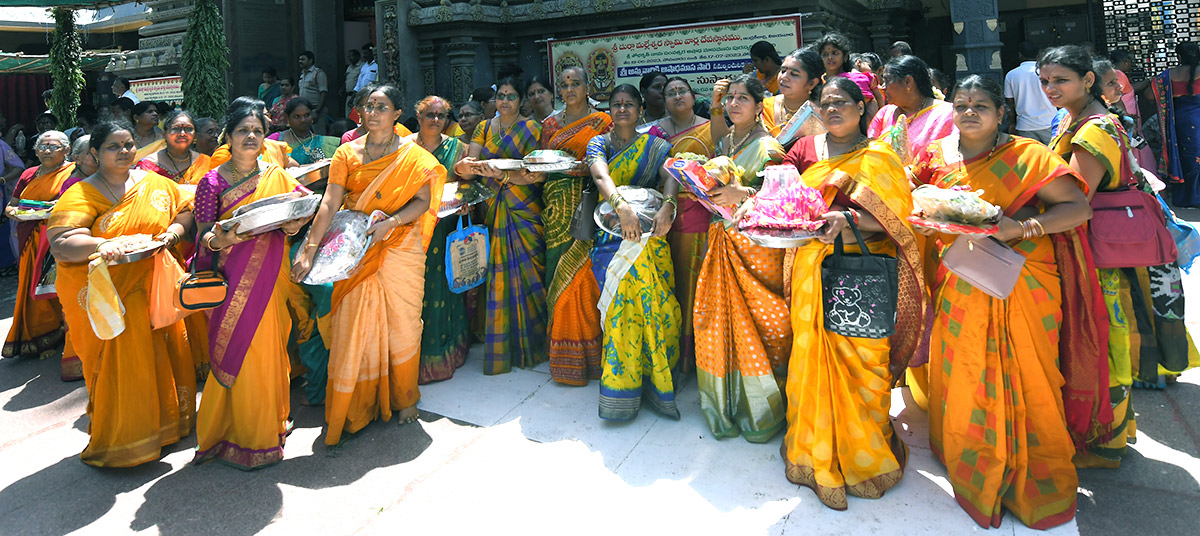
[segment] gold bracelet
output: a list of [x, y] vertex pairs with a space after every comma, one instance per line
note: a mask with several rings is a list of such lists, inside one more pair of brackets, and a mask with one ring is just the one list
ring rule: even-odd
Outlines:
[[215, 238], [215, 233], [209, 233], [205, 235], [207, 238], [204, 242], [204, 246], [211, 251], [215, 252], [219, 250], [213, 246], [213, 242]]
[[1038, 219], [1030, 217], [1027, 221], [1031, 222], [1031, 226], [1036, 228], [1034, 232], [1037, 237], [1041, 237], [1046, 235], [1044, 228]]
[[619, 192], [615, 192], [609, 196], [608, 201], [611, 207], [615, 209], [619, 207], [621, 203], [625, 202], [625, 201]]

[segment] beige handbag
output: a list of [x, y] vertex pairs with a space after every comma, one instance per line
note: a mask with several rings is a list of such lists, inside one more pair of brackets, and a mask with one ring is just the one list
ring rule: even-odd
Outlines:
[[973, 240], [961, 235], [945, 252], [942, 263], [948, 270], [973, 286], [989, 295], [1002, 300], [1007, 298], [1014, 288], [1026, 258], [1007, 245], [991, 237]]

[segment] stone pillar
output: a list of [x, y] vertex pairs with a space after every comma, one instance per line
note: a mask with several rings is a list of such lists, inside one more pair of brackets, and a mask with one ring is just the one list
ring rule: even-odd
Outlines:
[[[491, 61], [493, 69], [492, 74], [494, 79], [498, 79], [500, 72], [505, 64], [518, 64], [519, 48], [517, 44], [509, 42], [495, 41], [490, 46]], [[526, 73], [524, 78], [528, 78], [530, 73]]]
[[470, 94], [474, 87], [474, 64], [478, 43], [470, 38], [465, 38], [440, 45], [442, 53], [448, 57], [450, 65], [452, 101], [456, 103], [462, 103], [469, 99]]
[[[346, 63], [343, 48], [343, 27], [344, 17], [340, 3], [335, 0], [312, 0], [301, 3], [303, 20], [303, 48], [314, 53], [316, 66], [326, 73], [328, 84], [328, 91], [324, 104], [324, 113], [332, 117], [342, 117], [345, 112], [345, 98], [343, 94]], [[292, 69], [280, 69], [282, 76]]]
[[1003, 74], [1000, 52], [1002, 44], [999, 38], [997, 0], [951, 0], [950, 5], [952, 26], [954, 33], [954, 45], [956, 78], [960, 79], [969, 74], [979, 74], [1003, 83]]
[[437, 93], [436, 84], [437, 76], [436, 78], [437, 71], [436, 67], [437, 51], [435, 46], [431, 44], [427, 44], [418, 47], [418, 51], [422, 81], [421, 88], [424, 95], [433, 95]]

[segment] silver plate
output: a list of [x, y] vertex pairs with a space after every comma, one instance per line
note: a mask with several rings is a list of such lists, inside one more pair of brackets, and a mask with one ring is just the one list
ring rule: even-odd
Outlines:
[[25, 222], [34, 221], [41, 221], [49, 218], [50, 213], [50, 209], [46, 209], [48, 210], [31, 213], [21, 214], [16, 214], [12, 216], [12, 219]]
[[239, 234], [257, 235], [276, 229], [285, 222], [314, 215], [321, 204], [321, 194], [312, 194], [299, 197], [293, 192], [269, 197], [244, 206], [234, 211], [234, 216], [218, 223], [226, 232], [233, 231], [236, 227]]
[[491, 159], [484, 162], [496, 169], [510, 171], [522, 169], [523, 161], [519, 159]]
[[549, 164], [567, 161], [575, 161], [575, 157], [569, 153], [558, 150], [536, 150], [524, 157], [523, 161], [527, 166], [530, 164]]
[[[495, 191], [478, 182], [469, 182], [455, 181], [445, 183], [442, 194], [442, 201], [438, 213], [438, 218], [444, 218], [453, 214], [465, 206], [472, 206], [495, 197]], [[463, 190], [463, 195], [458, 197], [459, 190]]]
[[[638, 215], [642, 228], [642, 238], [648, 237], [653, 228], [654, 224], [654, 216], [661, 207], [663, 202], [663, 194], [653, 189], [628, 186], [620, 186], [616, 189], [626, 203], [630, 204]], [[622, 237], [619, 217], [606, 200], [597, 204], [594, 214], [594, 220], [601, 229], [610, 234], [619, 238]]]
[[768, 233], [753, 229], [742, 230], [741, 233], [755, 243], [763, 247], [778, 249], [785, 249], [803, 246], [813, 239], [821, 235], [821, 233], [806, 231], [796, 231], [788, 233], [778, 232], [772, 232]]
[[569, 171], [575, 168], [581, 162], [574, 160], [562, 161], [554, 163], [528, 163], [524, 164], [525, 170], [532, 172], [562, 172]]
[[167, 245], [163, 242], [154, 241], [149, 247], [127, 253], [115, 260], [108, 263], [110, 265], [116, 265], [132, 263], [150, 258]]

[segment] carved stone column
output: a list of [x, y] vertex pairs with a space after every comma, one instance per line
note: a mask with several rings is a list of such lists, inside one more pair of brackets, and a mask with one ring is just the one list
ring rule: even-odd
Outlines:
[[450, 68], [452, 94], [453, 102], [459, 103], [467, 101], [474, 86], [474, 63], [478, 44], [475, 40], [466, 40], [454, 41], [440, 45], [442, 53], [448, 57]]
[[437, 55], [437, 51], [435, 46], [431, 44], [418, 46], [418, 53], [421, 72], [422, 84], [422, 90], [424, 95], [433, 95], [437, 93], [436, 87], [437, 73], [436, 65]]
[[1003, 79], [1000, 51], [1002, 44], [999, 38], [997, 0], [951, 0], [950, 5], [952, 26], [954, 33], [954, 44], [952, 48], [955, 54], [957, 78], [961, 78], [969, 74], [977, 74], [991, 78], [1002, 83]]

